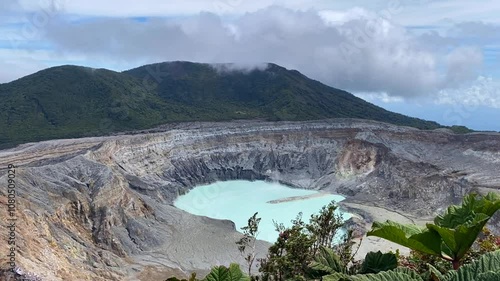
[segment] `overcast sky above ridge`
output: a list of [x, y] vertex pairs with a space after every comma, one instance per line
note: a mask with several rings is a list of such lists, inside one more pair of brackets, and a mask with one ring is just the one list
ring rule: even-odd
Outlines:
[[236, 62], [246, 67], [264, 62], [272, 62], [298, 70], [310, 77], [332, 86], [348, 90], [368, 100], [391, 110], [448, 124], [461, 124], [477, 129], [500, 130], [500, 58], [500, 0], [473, 1], [453, 0], [403, 0], [385, 1], [373, 0], [327, 1], [283, 0], [271, 1], [253, 0], [207, 0], [170, 1], [152, 0], [135, 1], [129, 0], [88, 1], [78, 0], [0, 0], [0, 83], [7, 82], [47, 67], [64, 64], [73, 64], [122, 70], [153, 62], [179, 60], [203, 62]]

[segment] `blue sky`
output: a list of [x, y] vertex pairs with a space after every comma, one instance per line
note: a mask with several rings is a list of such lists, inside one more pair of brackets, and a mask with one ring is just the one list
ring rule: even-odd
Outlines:
[[273, 62], [299, 71], [328, 85], [347, 90], [367, 100], [390, 110], [446, 124], [465, 125], [475, 129], [500, 131], [500, 6], [499, 0], [466, 1], [462, 0], [353, 0], [349, 1], [303, 0], [195, 0], [177, 1], [145, 0], [141, 1], [119, 0], [98, 1], [94, 0], [0, 0], [0, 83], [8, 82], [39, 70], [56, 65], [71, 64], [107, 68], [120, 71], [147, 63], [176, 60], [185, 60], [210, 63], [234, 62], [242, 68], [252, 68], [266, 62]]

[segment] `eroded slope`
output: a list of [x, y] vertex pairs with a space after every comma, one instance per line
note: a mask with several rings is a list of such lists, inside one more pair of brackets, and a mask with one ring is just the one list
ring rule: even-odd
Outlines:
[[[238, 179], [279, 181], [293, 186], [339, 193], [348, 196], [347, 201], [384, 207], [412, 216], [430, 216], [444, 206], [460, 201], [463, 195], [473, 190], [500, 189], [500, 136], [496, 134], [455, 135], [444, 131], [424, 131], [374, 122], [347, 120], [267, 123], [261, 122], [205, 123], [189, 124], [161, 132], [126, 136], [51, 141], [24, 145], [15, 149], [0, 151], [0, 182], [6, 182], [6, 168], [9, 163], [17, 166], [18, 232], [18, 263], [25, 271], [34, 272], [50, 280], [163, 280], [169, 272], [204, 271], [211, 265], [242, 261], [234, 243], [239, 237], [232, 222], [193, 216], [175, 208], [171, 204], [176, 197], [197, 185], [222, 180]], [[192, 204], [210, 204], [210, 195]], [[5, 206], [6, 190], [2, 188], [0, 203]], [[261, 243], [258, 251], [265, 253], [266, 243]], [[2, 230], [2, 240], [8, 235]]]

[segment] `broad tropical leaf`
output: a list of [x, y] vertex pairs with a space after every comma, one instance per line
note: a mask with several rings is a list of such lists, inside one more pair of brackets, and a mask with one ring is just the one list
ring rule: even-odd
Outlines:
[[460, 260], [467, 252], [473, 244], [477, 237], [481, 232], [490, 217], [481, 213], [470, 215], [471, 220], [462, 224], [458, 225], [454, 228], [448, 228], [433, 224], [427, 224], [428, 228], [437, 232], [440, 236], [444, 244], [442, 250], [448, 255], [454, 259]]
[[494, 193], [490, 193], [485, 196], [479, 198], [476, 194], [471, 194], [464, 197], [462, 205], [458, 206], [454, 205], [450, 206], [444, 214], [436, 217], [433, 224], [427, 224], [425, 229], [412, 225], [404, 225], [389, 221], [382, 223], [374, 223], [371, 231], [367, 235], [377, 236], [407, 247], [411, 249], [425, 253], [442, 257], [453, 262], [454, 266], [458, 266], [460, 261], [470, 248], [483, 228], [494, 213], [500, 209], [500, 195]]
[[478, 199], [476, 194], [470, 194], [464, 197], [462, 205], [458, 206], [454, 205], [450, 206], [444, 214], [436, 217], [434, 223], [439, 226], [453, 229], [460, 225], [473, 221], [475, 219], [474, 215], [479, 213], [484, 214], [490, 217], [497, 211], [500, 209], [500, 195], [491, 192], [486, 195]]
[[[496, 251], [485, 254], [477, 261], [473, 263], [466, 265], [462, 266], [459, 270], [455, 271], [451, 271], [442, 277], [442, 281], [469, 281], [486, 280], [490, 281], [490, 279], [486, 279], [483, 278], [497, 277], [500, 272], [500, 251]], [[479, 279], [481, 275], [483, 279]], [[491, 279], [492, 280], [498, 280], [496, 279]]]
[[432, 265], [431, 264], [427, 264], [429, 271], [428, 270], [429, 277], [433, 277], [436, 278], [431, 280], [442, 280], [443, 278], [443, 274], [437, 269]]
[[360, 272], [359, 273], [363, 274], [374, 273], [378, 273], [382, 271], [386, 271], [391, 270], [396, 268], [398, 264], [397, 259], [395, 254], [391, 253], [384, 253], [384, 254], [380, 251], [376, 252], [370, 252], [366, 255]]
[[418, 279], [422, 279], [426, 280], [427, 279], [421, 278], [421, 275], [415, 271], [411, 269], [404, 267], [399, 267], [392, 270], [392, 271], [396, 272], [403, 273], [411, 277], [411, 278]]
[[479, 275], [477, 281], [500, 281], [500, 272], [486, 272], [488, 273], [483, 273]]
[[333, 251], [332, 249], [324, 247], [320, 247], [319, 251], [314, 261], [310, 264], [310, 268], [315, 271], [322, 272], [328, 274], [336, 273], [337, 272], [341, 273], [345, 273], [346, 267], [342, 263], [337, 255]]
[[433, 255], [441, 256], [441, 240], [439, 234], [426, 228], [421, 228], [414, 225], [404, 225], [391, 221], [387, 221], [384, 223], [374, 222], [371, 231], [367, 233], [367, 236], [377, 236], [414, 250]]
[[391, 271], [385, 271], [377, 274], [362, 274], [354, 275], [350, 276], [342, 273], [337, 273], [323, 277], [323, 281], [397, 281], [423, 281], [421, 277], [417, 275], [411, 275], [403, 272]]
[[500, 196], [494, 193], [490, 193], [485, 196], [478, 198], [477, 194], [470, 194], [464, 197], [462, 204], [459, 206], [451, 205], [443, 215], [436, 217], [433, 224], [427, 224], [427, 228], [438, 232], [444, 244], [442, 251], [454, 259], [459, 260], [466, 254], [488, 221], [495, 212], [500, 209]]
[[212, 268], [211, 272], [205, 277], [204, 281], [250, 281], [250, 278], [244, 274], [241, 270], [239, 265], [237, 264], [231, 264], [229, 268], [222, 266], [220, 266]]

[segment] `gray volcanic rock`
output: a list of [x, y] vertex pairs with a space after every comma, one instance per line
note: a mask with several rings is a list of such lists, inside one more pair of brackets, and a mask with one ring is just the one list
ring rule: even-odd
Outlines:
[[[186, 274], [192, 271], [203, 273], [214, 264], [244, 263], [234, 243], [241, 237], [232, 222], [191, 215], [174, 207], [174, 199], [197, 185], [223, 180], [237, 179], [278, 181], [291, 186], [344, 194], [348, 201], [379, 206], [412, 216], [432, 216], [450, 204], [459, 202], [465, 193], [475, 191], [500, 190], [500, 134], [481, 134], [457, 135], [444, 131], [426, 131], [361, 120], [340, 119], [311, 122], [246, 122], [181, 124], [175, 128], [131, 135], [52, 141], [28, 144], [0, 152], [0, 183], [6, 183], [6, 167], [10, 164], [16, 165], [18, 212], [17, 261], [22, 270], [35, 273], [47, 280], [163, 280], [172, 275]], [[192, 204], [210, 204], [212, 193]], [[257, 251], [263, 256], [269, 244], [260, 242]], [[6, 188], [0, 190], [0, 204], [6, 205]], [[1, 231], [1, 238], [5, 241], [7, 233]]]

